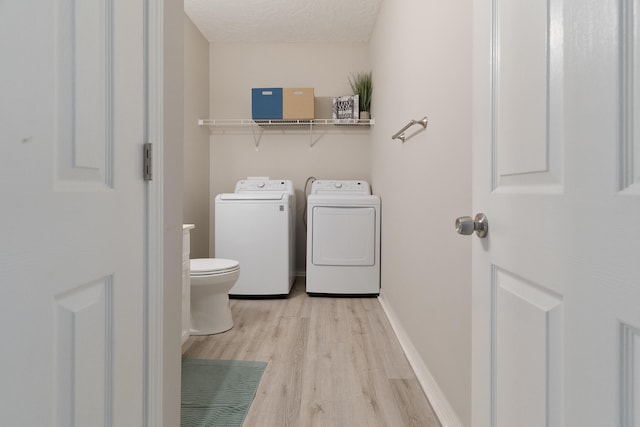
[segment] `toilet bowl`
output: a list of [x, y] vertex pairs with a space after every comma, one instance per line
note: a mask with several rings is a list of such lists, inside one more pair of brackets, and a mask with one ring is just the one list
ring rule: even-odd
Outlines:
[[232, 328], [233, 324], [228, 295], [229, 291], [234, 285], [239, 277], [240, 272], [239, 261], [215, 258], [190, 259], [190, 280], [191, 324], [190, 335], [206, 335], [224, 332]]

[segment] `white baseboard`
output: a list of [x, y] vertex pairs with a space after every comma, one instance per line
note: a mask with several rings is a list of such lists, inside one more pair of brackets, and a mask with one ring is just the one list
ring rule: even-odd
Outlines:
[[449, 402], [428, 369], [394, 312], [386, 302], [382, 294], [378, 298], [378, 299], [385, 313], [418, 380], [434, 411], [441, 423], [443, 427], [463, 427], [463, 426]]

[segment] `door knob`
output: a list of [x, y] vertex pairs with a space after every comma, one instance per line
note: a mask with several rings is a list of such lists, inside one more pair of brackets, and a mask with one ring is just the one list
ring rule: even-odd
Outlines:
[[488, 230], [488, 221], [486, 215], [483, 213], [479, 213], [473, 218], [468, 216], [458, 217], [455, 221], [455, 226], [457, 234], [466, 235], [470, 235], [475, 231], [477, 236], [480, 238], [486, 237]]

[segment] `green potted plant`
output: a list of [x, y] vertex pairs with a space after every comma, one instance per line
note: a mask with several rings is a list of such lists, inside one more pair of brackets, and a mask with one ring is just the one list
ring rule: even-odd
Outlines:
[[370, 119], [370, 108], [372, 93], [372, 72], [355, 73], [349, 78], [349, 82], [354, 94], [359, 96], [359, 101], [360, 119]]

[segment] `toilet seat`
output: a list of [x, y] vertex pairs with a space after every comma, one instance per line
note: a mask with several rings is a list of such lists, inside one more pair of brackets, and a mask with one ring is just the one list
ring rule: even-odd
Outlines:
[[220, 258], [203, 258], [199, 259], [190, 259], [191, 276], [208, 276], [229, 273], [239, 270], [239, 262], [235, 260], [224, 259]]

